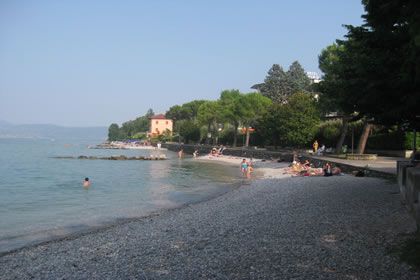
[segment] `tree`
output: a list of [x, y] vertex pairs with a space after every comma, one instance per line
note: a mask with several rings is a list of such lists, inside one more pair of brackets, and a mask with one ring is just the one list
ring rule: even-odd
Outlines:
[[298, 61], [294, 61], [289, 68], [287, 74], [289, 78], [291, 90], [292, 93], [301, 92], [307, 92], [310, 90], [311, 82], [309, 78], [306, 74], [303, 68]]
[[[420, 22], [420, 3], [415, 0], [364, 0], [366, 14], [362, 16], [366, 23], [359, 27], [347, 26], [348, 32], [345, 40], [337, 40], [337, 44], [343, 47], [343, 52], [339, 52], [339, 67], [332, 72], [341, 81], [348, 81], [342, 84], [343, 94], [349, 104], [352, 104], [359, 117], [364, 117], [368, 122], [365, 129], [370, 129], [369, 123], [388, 125], [408, 125], [414, 128], [420, 128], [420, 119], [418, 112], [418, 104], [420, 104]], [[359, 143], [365, 143], [369, 133], [363, 133]]]
[[354, 67], [359, 77], [359, 82], [366, 86], [362, 92], [357, 93], [358, 99], [357, 108], [360, 113], [373, 119], [375, 123], [388, 124], [409, 124], [413, 127], [419, 126], [418, 109], [420, 102], [420, 17], [420, 3], [415, 0], [364, 0], [366, 14], [362, 16], [366, 23], [359, 27], [348, 26], [347, 39], [344, 43], [348, 51], [359, 58]]
[[108, 133], [108, 139], [109, 141], [113, 141], [118, 140], [119, 136], [119, 128], [118, 124], [114, 123], [113, 123], [109, 126]]
[[178, 105], [173, 105], [175, 106], [171, 106], [168, 111], [165, 112], [166, 117], [176, 120], [181, 120], [182, 118], [182, 113], [181, 111], [182, 107]]
[[316, 128], [319, 122], [319, 114], [309, 94], [301, 93], [295, 93], [290, 98], [288, 103], [281, 106], [279, 108], [277, 123], [279, 134], [279, 140], [288, 145], [304, 146], [312, 141], [316, 131]]
[[182, 119], [188, 119], [195, 122], [197, 119], [198, 112], [199, 108], [205, 101], [206, 100], [193, 100], [193, 101], [186, 103], [183, 104], [181, 108]]
[[184, 121], [180, 127], [180, 134], [184, 139], [185, 143], [187, 143], [187, 144], [191, 141], [189, 140], [196, 141], [200, 140], [200, 127], [196, 124], [193, 122], [189, 120], [185, 121]]
[[145, 117], [148, 118], [149, 118], [155, 115], [155, 113], [154, 113], [152, 108], [149, 108], [147, 112], [146, 113]]
[[218, 131], [217, 126], [217, 121], [218, 119], [222, 119], [222, 108], [219, 102], [217, 101], [206, 101], [199, 107], [198, 114], [198, 119], [200, 123], [205, 124], [208, 126], [206, 142], [208, 145], [210, 141], [210, 137], [208, 137], [211, 133], [211, 126], [213, 126], [213, 144], [217, 144], [217, 135]]
[[240, 109], [241, 102], [237, 101], [244, 96], [237, 90], [226, 90], [222, 91], [220, 97], [220, 101], [225, 119], [234, 126], [233, 143], [233, 147], [236, 147], [237, 143], [237, 133], [240, 122], [242, 110]]
[[258, 93], [253, 92], [244, 95], [236, 101], [240, 115], [241, 121], [245, 127], [246, 131], [246, 139], [245, 146], [249, 146], [249, 137], [250, 139], [249, 129], [250, 125], [256, 122], [260, 118], [262, 117], [266, 109], [271, 103], [270, 99]]
[[261, 92], [263, 96], [270, 98], [272, 101], [276, 102], [281, 103], [285, 102], [292, 93], [292, 88], [289, 77], [284, 71], [282, 67], [277, 64], [273, 64], [272, 68], [268, 71], [268, 75], [267, 75], [261, 88]]
[[324, 114], [331, 112], [338, 112], [341, 117], [342, 115], [342, 126], [339, 139], [336, 144], [336, 149], [337, 153], [340, 153], [348, 130], [348, 125], [355, 111], [355, 106], [352, 93], [354, 89], [354, 84], [353, 80], [348, 79], [344, 73], [347, 66], [341, 61], [340, 57], [344, 56], [344, 45], [333, 44], [322, 50], [322, 51], [318, 57], [319, 67], [324, 73], [323, 79], [318, 85], [320, 93], [319, 106], [321, 110]]
[[283, 110], [284, 104], [272, 103], [267, 109], [263, 116], [258, 123], [259, 130], [264, 138], [269, 141], [277, 148], [280, 142], [280, 137], [282, 132], [281, 127], [281, 121], [284, 116]]

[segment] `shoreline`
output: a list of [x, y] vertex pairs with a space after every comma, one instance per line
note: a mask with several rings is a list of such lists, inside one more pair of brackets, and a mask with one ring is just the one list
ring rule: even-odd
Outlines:
[[9, 250], [4, 251], [0, 251], [0, 258], [8, 255], [16, 253], [20, 251], [47, 245], [53, 243], [57, 243], [62, 242], [68, 240], [74, 240], [81, 237], [88, 235], [100, 233], [100, 232], [110, 230], [110, 229], [134, 222], [138, 222], [142, 220], [160, 216], [175, 211], [218, 198], [219, 197], [227, 194], [236, 190], [244, 182], [237, 182], [233, 183], [225, 183], [228, 184], [233, 184], [232, 188], [222, 192], [196, 201], [185, 203], [175, 206], [159, 210], [154, 210], [138, 217], [118, 218], [114, 221], [106, 222], [98, 226], [94, 226], [90, 229], [85, 229], [78, 231], [70, 233], [65, 234], [54, 238], [46, 238], [49, 240], [39, 241], [34, 241], [33, 244], [29, 244], [22, 247], [16, 248]]
[[[288, 178], [292, 176], [289, 174], [283, 174], [282, 169], [289, 166], [291, 164], [288, 162], [278, 162], [266, 161], [264, 162], [260, 159], [253, 159], [253, 168], [254, 176], [251, 175], [251, 179], [275, 179]], [[234, 166], [240, 166], [242, 160], [246, 159], [247, 162], [251, 159], [246, 157], [241, 157], [226, 155], [222, 157], [218, 156], [204, 155], [192, 160], [204, 162], [215, 162], [219, 164], [224, 164]]]
[[[285, 178], [268, 178], [244, 179], [237, 183], [237, 187], [206, 199], [151, 213], [142, 217], [123, 219], [107, 227], [58, 239], [0, 254], [0, 268], [6, 279], [53, 278], [125, 279], [140, 278], [191, 279], [195, 277], [208, 278], [255, 278], [264, 279], [281, 278], [286, 279], [300, 277], [306, 279], [312, 278], [397, 279], [417, 279], [420, 274], [412, 271], [407, 265], [398, 263], [396, 257], [385, 253], [387, 248], [402, 238], [403, 234], [415, 230], [415, 225], [401, 205], [397, 195], [393, 195], [399, 186], [377, 178], [359, 178], [351, 176], [319, 177], [315, 180]], [[222, 164], [237, 164], [238, 158], [229, 163], [224, 160], [216, 161]], [[276, 170], [276, 164], [273, 168], [269, 167], [260, 167]], [[214, 159], [201, 159], [214, 162]]]
[[[0, 250], [0, 257], [20, 251], [29, 248], [33, 248], [38, 246], [42, 246], [46, 244], [75, 239], [79, 237], [95, 233], [129, 223], [155, 216], [158, 216], [167, 212], [186, 207], [213, 199], [231, 192], [240, 187], [244, 180], [248, 182], [248, 178], [231, 177], [239, 179], [237, 181], [218, 183], [216, 184], [225, 184], [231, 186], [220, 192], [217, 192], [209, 196], [205, 196], [195, 201], [182, 203], [177, 205], [155, 210], [145, 210], [145, 213], [135, 217], [121, 217], [110, 221], [94, 222], [90, 225], [70, 225], [50, 231], [49, 236], [43, 236], [33, 240], [29, 241], [24, 245], [13, 246], [9, 249]], [[223, 162], [215, 162], [203, 160], [201, 161], [197, 160], [200, 162], [219, 164], [225, 164], [230, 165], [229, 163]], [[79, 228], [71, 232], [61, 233], [61, 231], [66, 231], [67, 227], [74, 228]], [[193, 159], [188, 157], [189, 158], [183, 159], [189, 161]], [[34, 232], [33, 234], [37, 235], [41, 232]], [[16, 237], [8, 237], [6, 239], [12, 239]], [[163, 151], [163, 148], [159, 149]]]

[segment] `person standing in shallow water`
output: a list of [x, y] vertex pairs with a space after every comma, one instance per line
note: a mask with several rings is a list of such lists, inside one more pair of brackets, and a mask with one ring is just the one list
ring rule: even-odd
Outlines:
[[244, 176], [248, 177], [248, 162], [247, 164], [246, 159], [243, 159], [242, 163], [241, 161], [241, 166], [242, 176]]
[[179, 152], [179, 160], [183, 159], [182, 158], [183, 153], [183, 149], [182, 148]]
[[90, 178], [86, 177], [84, 182], [83, 185], [85, 187], [89, 187], [90, 183], [89, 184], [89, 179]]

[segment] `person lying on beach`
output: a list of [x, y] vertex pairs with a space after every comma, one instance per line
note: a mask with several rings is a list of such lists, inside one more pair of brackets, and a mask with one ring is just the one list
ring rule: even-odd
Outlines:
[[313, 168], [315, 169], [305, 170], [301, 171], [296, 174], [293, 174], [292, 177], [296, 177], [311, 176], [324, 176], [324, 172], [322, 168]]
[[291, 167], [288, 168], [284, 168], [284, 171], [287, 171], [282, 174], [297, 174], [299, 172], [306, 170], [306, 168], [301, 164], [299, 160], [297, 160], [292, 163]]
[[342, 173], [342, 171], [339, 165], [337, 163], [334, 168], [332, 170], [332, 175], [341, 175]]

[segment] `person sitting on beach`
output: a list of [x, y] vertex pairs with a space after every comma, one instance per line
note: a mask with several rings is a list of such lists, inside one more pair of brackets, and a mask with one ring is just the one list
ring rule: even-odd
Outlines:
[[333, 175], [332, 172], [330, 164], [327, 162], [324, 167], [324, 176], [331, 176]]
[[89, 184], [89, 179], [90, 178], [86, 177], [84, 182], [83, 185], [85, 187], [89, 187], [90, 183]]
[[242, 176], [248, 176], [248, 162], [247, 164], [246, 159], [242, 159], [244, 160], [241, 162], [240, 168], [241, 166]]

